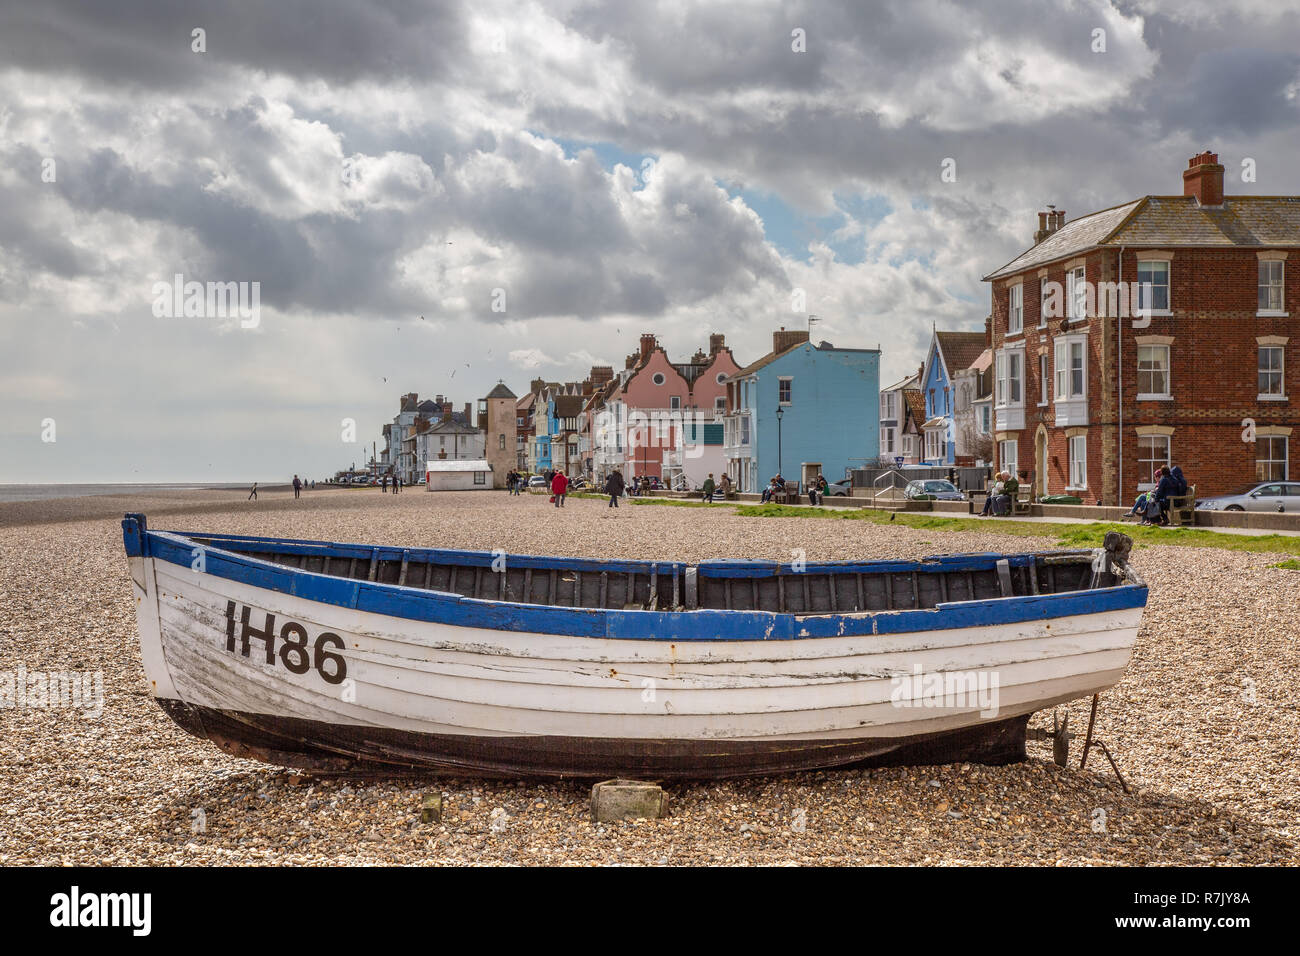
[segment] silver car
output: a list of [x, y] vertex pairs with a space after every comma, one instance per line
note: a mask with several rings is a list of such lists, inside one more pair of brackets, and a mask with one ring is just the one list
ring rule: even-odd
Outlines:
[[1199, 510], [1271, 512], [1300, 512], [1300, 482], [1275, 481], [1254, 484], [1237, 490], [1231, 493], [1198, 500], [1195, 507]]

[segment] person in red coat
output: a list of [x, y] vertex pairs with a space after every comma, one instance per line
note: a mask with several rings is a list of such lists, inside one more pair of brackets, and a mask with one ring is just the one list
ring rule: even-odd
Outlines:
[[551, 488], [556, 507], [563, 507], [568, 485], [568, 478], [562, 473], [557, 471], [552, 479]]

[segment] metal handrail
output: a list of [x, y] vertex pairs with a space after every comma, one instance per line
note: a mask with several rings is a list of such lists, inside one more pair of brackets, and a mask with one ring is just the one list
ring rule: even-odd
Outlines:
[[[888, 492], [891, 500], [891, 504], [897, 501], [897, 493], [899, 486], [891, 479], [895, 475], [904, 482], [903, 487], [910, 481], [906, 476], [896, 469], [889, 469], [878, 476], [872, 481], [873, 492], [871, 496], [872, 507], [875, 508], [880, 497]], [[890, 487], [876, 490], [882, 479], [886, 478], [891, 478]]]

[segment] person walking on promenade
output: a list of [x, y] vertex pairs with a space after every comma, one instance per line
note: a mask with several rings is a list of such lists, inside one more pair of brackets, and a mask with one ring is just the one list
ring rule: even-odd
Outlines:
[[716, 488], [712, 472], [709, 473], [702, 487], [703, 499], [704, 503], [712, 503]]
[[402, 481], [400, 476], [395, 476], [394, 481], [394, 494], [400, 493], [402, 486]]
[[302, 485], [300, 478], [295, 473], [292, 484], [295, 499], [299, 498]]
[[568, 479], [562, 472], [556, 471], [551, 483], [551, 490], [554, 497], [556, 507], [559, 508], [563, 507], [568, 485]]
[[605, 492], [611, 496], [608, 507], [619, 508], [618, 500], [625, 490], [625, 483], [620, 471], [616, 467], [610, 474], [606, 480], [604, 487]]
[[252, 486], [249, 496], [247, 500], [257, 500], [257, 482], [255, 481]]
[[387, 474], [381, 476], [380, 481], [381, 493], [387, 493]]

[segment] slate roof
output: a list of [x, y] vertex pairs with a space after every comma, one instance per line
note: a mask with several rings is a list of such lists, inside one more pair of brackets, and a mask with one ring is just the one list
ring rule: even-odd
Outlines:
[[499, 383], [484, 397], [487, 399], [494, 399], [503, 398], [516, 399], [515, 394], [503, 383]]
[[984, 277], [986, 282], [1072, 256], [1096, 247], [1143, 246], [1256, 247], [1300, 246], [1300, 196], [1247, 196], [1225, 197], [1222, 206], [1203, 206], [1192, 196], [1149, 196], [1068, 222], [1053, 234], [1001, 268]]

